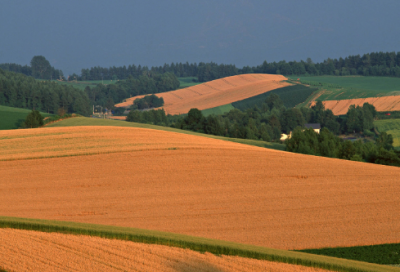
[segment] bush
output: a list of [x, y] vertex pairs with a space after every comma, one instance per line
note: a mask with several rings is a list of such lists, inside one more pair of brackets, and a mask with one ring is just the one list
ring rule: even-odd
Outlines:
[[40, 112], [36, 110], [32, 110], [32, 112], [28, 114], [23, 124], [23, 127], [26, 128], [36, 128], [42, 126], [43, 126], [44, 122], [43, 121], [43, 117], [40, 113]]

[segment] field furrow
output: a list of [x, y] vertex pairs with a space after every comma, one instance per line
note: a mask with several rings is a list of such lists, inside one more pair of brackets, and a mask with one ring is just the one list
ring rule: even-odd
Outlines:
[[33, 231], [9, 229], [0, 229], [0, 267], [10, 271], [167, 271], [190, 271], [210, 272], [221, 271], [273, 271], [278, 272], [293, 271], [316, 272], [325, 270], [287, 264], [228, 256], [218, 256], [208, 253], [204, 254], [186, 249], [182, 249], [159, 245], [153, 245], [117, 240], [105, 239], [96, 237], [71, 235], [56, 233], [46, 233]]
[[[400, 212], [400, 197], [399, 168], [365, 163], [311, 156], [271, 150], [197, 136], [138, 128], [106, 127], [72, 127], [68, 128], [47, 128], [1, 132], [0, 137], [0, 150], [5, 150], [0, 162], [0, 211], [3, 216], [25, 217], [121, 226], [164, 231], [283, 249], [296, 249], [364, 245], [400, 242]], [[32, 159], [39, 155], [46, 157], [46, 152], [55, 158]], [[86, 153], [75, 152], [74, 143]], [[101, 153], [104, 149], [110, 153], [85, 156], [81, 155]]]
[[[264, 93], [272, 90], [291, 85], [284, 81], [288, 79], [280, 75], [256, 74], [244, 74], [220, 79], [186, 88], [168, 92], [156, 94], [158, 97], [162, 97], [164, 100], [164, 105], [163, 107], [167, 114], [182, 114], [186, 113], [192, 108], [197, 108], [201, 110], [212, 108], [238, 101]], [[134, 99], [145, 97], [142, 95], [127, 99], [126, 102], [116, 104], [117, 107], [127, 107], [133, 104]]]

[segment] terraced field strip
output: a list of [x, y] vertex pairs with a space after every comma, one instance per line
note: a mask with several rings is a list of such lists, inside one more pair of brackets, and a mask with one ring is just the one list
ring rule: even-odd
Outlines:
[[[388, 111], [400, 111], [400, 96], [384, 96], [382, 97], [377, 97], [363, 98], [355, 99], [339, 100], [335, 100], [323, 101], [325, 108], [332, 110], [334, 115], [345, 115], [347, 112], [350, 105], [362, 106], [364, 103], [368, 103], [374, 105], [377, 111], [383, 112]], [[311, 102], [311, 106], [315, 105], [315, 101]]]
[[[316, 267], [338, 271], [400, 271], [400, 269], [392, 267], [296, 252], [272, 249], [184, 235], [136, 229], [77, 223], [17, 218], [10, 218], [0, 217], [0, 257], [0, 266], [11, 269], [21, 258], [30, 262], [22, 262], [30, 270], [52, 269], [58, 266], [67, 269], [104, 270], [104, 265], [107, 269], [116, 268], [127, 270], [132, 270], [132, 266], [138, 267], [140, 271], [156, 270], [161, 271], [288, 271], [320, 271]], [[209, 253], [201, 254], [194, 251], [216, 253], [218, 257]]]
[[[3, 160], [18, 158], [20, 160], [0, 161], [0, 212], [5, 216], [47, 219], [151, 229], [282, 249], [297, 249], [380, 244], [400, 242], [400, 212], [400, 184], [398, 180], [400, 168], [283, 152], [190, 135], [135, 128], [97, 127], [73, 127], [69, 128], [46, 128], [7, 132], [0, 141], [8, 154], [2, 155]], [[68, 155], [72, 152], [79, 153], [78, 147], [88, 153], [113, 152], [106, 154], [36, 159], [26, 159], [55, 152], [54, 156]]]
[[[194, 86], [169, 92], [156, 94], [158, 97], [162, 97], [164, 100], [164, 105], [163, 107], [168, 114], [182, 114], [186, 113], [192, 108], [197, 108], [201, 110], [212, 108], [227, 104], [261, 94], [271, 90], [291, 85], [284, 81], [288, 79], [280, 75], [256, 74], [247, 74], [243, 75], [239, 75], [216, 80]], [[142, 98], [143, 95], [127, 99], [125, 103], [116, 104], [117, 107], [127, 107], [133, 104], [133, 101], [138, 98]]]
[[207, 134], [198, 133], [190, 131], [167, 127], [140, 123], [130, 122], [122, 122], [114, 120], [108, 119], [103, 119], [80, 117], [76, 117], [51, 124], [45, 127], [63, 127], [86, 126], [106, 126], [127, 127], [131, 127], [142, 128], [172, 132], [191, 135], [221, 140], [228, 141], [250, 145], [261, 147], [274, 149], [279, 150], [285, 150], [285, 145], [279, 143], [267, 142], [260, 140], [252, 140], [248, 139], [232, 138]]

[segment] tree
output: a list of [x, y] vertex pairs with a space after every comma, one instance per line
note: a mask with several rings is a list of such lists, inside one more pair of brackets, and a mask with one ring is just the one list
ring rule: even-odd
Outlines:
[[32, 110], [32, 112], [28, 114], [25, 120], [24, 125], [25, 128], [36, 128], [43, 125], [43, 118], [41, 114], [36, 110]]
[[34, 56], [30, 62], [32, 70], [32, 76], [36, 78], [45, 79], [50, 79], [52, 74], [52, 69], [53, 69], [50, 64], [46, 59], [44, 56]]

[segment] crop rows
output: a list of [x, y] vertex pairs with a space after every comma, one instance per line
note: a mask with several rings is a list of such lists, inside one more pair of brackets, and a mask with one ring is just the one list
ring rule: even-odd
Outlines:
[[[29, 270], [47, 269], [61, 267], [66, 270], [110, 270], [118, 269], [129, 270], [133, 265], [141, 271], [153, 270], [174, 271], [206, 271], [218, 269], [222, 271], [263, 271], [267, 269], [271, 271], [320, 271], [309, 267], [317, 267], [330, 270], [341, 271], [396, 271], [395, 268], [308, 254], [264, 248], [175, 234], [107, 226], [51, 221], [10, 218], [2, 217], [0, 221], [0, 249], [0, 265], [6, 268], [13, 269], [21, 258], [31, 261], [22, 264], [30, 267], [23, 267]], [[217, 257], [210, 254], [199, 254], [190, 250], [214, 253], [223, 256]], [[259, 260], [245, 259], [233, 256], [240, 256]], [[14, 254], [15, 250], [19, 250], [20, 254]], [[301, 265], [296, 267], [287, 264]], [[33, 246], [35, 254], [31, 254]], [[76, 234], [89, 236], [75, 236]], [[257, 261], [266, 260], [274, 262]]]
[[[165, 103], [163, 107], [167, 114], [182, 114], [186, 113], [192, 108], [197, 108], [201, 110], [212, 108], [227, 104], [261, 94], [272, 90], [290, 85], [289, 83], [285, 82], [286, 78], [280, 75], [254, 74], [244, 74], [220, 79], [190, 87], [169, 92], [156, 94], [158, 97], [162, 97]], [[126, 100], [126, 102], [115, 105], [118, 107], [123, 107], [130, 106], [136, 98], [141, 98], [144, 96], [137, 96]]]

